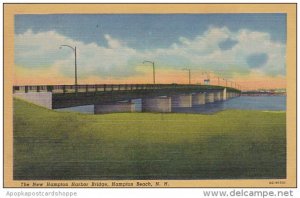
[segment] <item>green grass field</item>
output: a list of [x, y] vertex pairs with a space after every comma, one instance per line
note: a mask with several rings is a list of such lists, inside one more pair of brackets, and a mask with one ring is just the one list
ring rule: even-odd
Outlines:
[[286, 112], [272, 112], [237, 110], [228, 110], [212, 115], [187, 114], [133, 113], [119, 113], [99, 115], [88, 115], [71, 112], [59, 112], [46, 109], [14, 98], [14, 179], [150, 179], [192, 179], [267, 178], [286, 178]]

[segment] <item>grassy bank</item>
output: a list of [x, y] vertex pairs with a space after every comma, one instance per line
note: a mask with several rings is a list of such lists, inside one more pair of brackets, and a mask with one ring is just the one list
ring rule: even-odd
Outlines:
[[186, 114], [119, 113], [100, 115], [88, 115], [70, 112], [58, 112], [50, 110], [20, 100], [14, 99], [14, 179], [181, 179], [234, 178], [285, 178], [285, 160], [286, 142], [285, 135], [285, 112], [246, 111], [232, 110], [225, 111], [212, 115]]

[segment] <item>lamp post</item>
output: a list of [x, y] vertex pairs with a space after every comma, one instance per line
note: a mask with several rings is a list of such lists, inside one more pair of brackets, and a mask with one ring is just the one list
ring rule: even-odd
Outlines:
[[147, 63], [151, 63], [153, 67], [153, 84], [155, 84], [155, 66], [153, 61], [143, 61], [143, 64]]
[[207, 82], [205, 83], [209, 85], [210, 83], [210, 72], [202, 72], [202, 75], [205, 75], [205, 73], [207, 78], [203, 80], [205, 81]]
[[225, 80], [226, 84], [226, 88], [227, 86], [227, 81], [229, 80], [226, 79], [222, 79]]
[[60, 49], [62, 49], [62, 47], [67, 47], [72, 49], [74, 53], [75, 60], [74, 65], [75, 63], [75, 91], [77, 94], [78, 89], [77, 88], [78, 83], [77, 82], [77, 57], [76, 50], [76, 46], [74, 47], [67, 45], [62, 45], [61, 44]]
[[189, 84], [191, 84], [191, 70], [188, 68], [183, 68], [182, 70], [188, 71], [189, 75]]

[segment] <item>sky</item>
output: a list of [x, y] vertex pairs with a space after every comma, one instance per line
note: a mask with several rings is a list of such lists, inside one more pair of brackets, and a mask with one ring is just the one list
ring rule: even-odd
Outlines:
[[156, 83], [188, 83], [188, 72], [181, 69], [186, 68], [191, 69], [192, 83], [203, 83], [204, 79], [209, 77], [212, 83], [225, 85], [226, 80], [236, 82], [245, 89], [272, 88], [285, 88], [286, 26], [286, 14], [104, 14], [71, 14], [15, 15], [15, 65], [14, 84], [18, 85], [25, 84], [74, 84], [74, 53], [72, 49], [65, 47], [59, 49], [59, 45], [77, 46], [78, 84], [113, 83], [152, 83], [152, 65], [148, 63], [143, 64], [144, 60], [154, 61], [156, 70]]

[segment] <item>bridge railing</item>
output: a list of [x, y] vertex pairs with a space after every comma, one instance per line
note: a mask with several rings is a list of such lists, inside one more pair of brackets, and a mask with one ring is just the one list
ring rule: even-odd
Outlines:
[[[143, 90], [169, 89], [180, 88], [190, 88], [197, 87], [201, 86], [197, 84], [190, 85], [192, 84], [93, 84], [89, 84], [87, 85], [77, 85], [77, 92], [81, 93], [96, 92], [101, 92], [122, 91]], [[38, 92], [42, 92], [63, 93], [75, 93], [76, 91], [76, 86], [74, 85], [34, 85], [30, 86], [14, 86], [13, 89], [13, 93], [17, 93]]]

